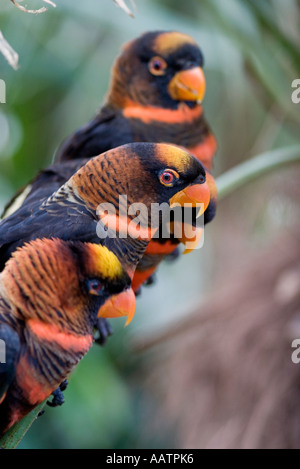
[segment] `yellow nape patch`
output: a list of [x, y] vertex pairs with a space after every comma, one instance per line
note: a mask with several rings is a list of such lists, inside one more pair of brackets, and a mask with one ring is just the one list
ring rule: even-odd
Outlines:
[[177, 32], [167, 32], [159, 35], [155, 40], [153, 49], [159, 54], [163, 55], [168, 54], [173, 52], [180, 47], [186, 44], [198, 45], [193, 38], [186, 34], [181, 33]]
[[91, 271], [91, 274], [100, 276], [109, 279], [115, 279], [123, 275], [123, 269], [121, 264], [116, 256], [110, 251], [105, 247], [100, 245], [88, 243], [86, 245], [88, 249], [90, 255], [88, 261], [88, 266]]
[[193, 160], [193, 156], [189, 153], [178, 146], [167, 144], [157, 144], [156, 149], [156, 156], [161, 162], [165, 163], [166, 167], [174, 168], [180, 173], [184, 173]]

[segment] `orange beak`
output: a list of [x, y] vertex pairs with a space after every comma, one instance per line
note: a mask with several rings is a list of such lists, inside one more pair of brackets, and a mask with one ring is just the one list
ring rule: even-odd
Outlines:
[[125, 326], [129, 325], [133, 318], [135, 313], [136, 307], [136, 297], [132, 288], [129, 288], [123, 292], [114, 296], [107, 300], [104, 304], [100, 309], [98, 313], [98, 317], [105, 318], [111, 318], [122, 317], [127, 316], [127, 320]]
[[170, 95], [174, 100], [183, 101], [196, 101], [200, 103], [203, 101], [205, 95], [206, 87], [206, 82], [205, 78], [204, 73], [201, 67], [196, 67], [191, 69], [178, 72], [172, 79], [169, 84], [168, 89]]
[[198, 213], [198, 217], [202, 215], [205, 211], [209, 204], [210, 200], [210, 190], [206, 181], [205, 183], [201, 184], [197, 184], [190, 186], [179, 192], [173, 196], [170, 200], [170, 207], [172, 208], [176, 206], [184, 207], [185, 204], [188, 204], [188, 207], [198, 207], [201, 203], [200, 212]]
[[[198, 184], [188, 187], [182, 191], [178, 193], [170, 200], [170, 204], [171, 208], [178, 206], [184, 207], [185, 204], [188, 204], [188, 207], [198, 207], [200, 203], [200, 209], [197, 215], [197, 218], [203, 215], [209, 204], [210, 200], [210, 190], [206, 181], [204, 184]], [[197, 248], [203, 235], [203, 228], [199, 227], [195, 227], [188, 224], [183, 224], [182, 235], [178, 238], [186, 247], [184, 254], [190, 253]], [[174, 230], [175, 224], [173, 228]]]

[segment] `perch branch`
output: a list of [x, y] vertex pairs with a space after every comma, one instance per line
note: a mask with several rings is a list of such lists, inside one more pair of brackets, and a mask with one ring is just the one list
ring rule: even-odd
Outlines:
[[300, 145], [296, 145], [291, 147], [273, 150], [259, 155], [240, 164], [222, 175], [217, 179], [218, 193], [218, 200], [220, 201], [235, 190], [252, 181], [262, 176], [283, 166], [289, 165], [300, 161]]
[[38, 406], [27, 415], [20, 421], [10, 428], [0, 440], [0, 449], [16, 449], [19, 444], [31, 426], [37, 418], [40, 413], [43, 409], [47, 401], [45, 401]]

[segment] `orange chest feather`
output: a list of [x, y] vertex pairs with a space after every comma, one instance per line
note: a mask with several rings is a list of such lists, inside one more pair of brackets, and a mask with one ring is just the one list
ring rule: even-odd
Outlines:
[[[174, 251], [178, 246], [170, 241], [165, 242], [167, 243], [162, 244], [155, 240], [151, 240], [147, 248], [145, 253], [146, 257], [155, 256], [166, 256]], [[154, 267], [150, 267], [145, 270], [137, 268], [134, 275], [132, 282], [132, 287], [135, 292], [142, 286], [144, 282], [146, 282], [157, 269], [157, 265], [152, 266]]]
[[172, 243], [174, 242], [168, 241], [162, 244], [158, 241], [154, 240], [151, 240], [146, 250], [147, 255], [148, 254], [152, 254], [156, 255], [160, 254], [165, 255], [171, 254], [177, 248], [177, 244]]
[[192, 147], [188, 147], [187, 150], [192, 154], [204, 165], [206, 169], [211, 170], [213, 162], [213, 158], [217, 150], [217, 143], [215, 138], [213, 134], [209, 134], [204, 141]]
[[[59, 386], [61, 381], [65, 378], [65, 373], [62, 369], [62, 374], [57, 383], [50, 383], [45, 376], [41, 376], [39, 367], [34, 366], [34, 364], [27, 354], [21, 356], [17, 366], [16, 375], [17, 382], [22, 390], [24, 396], [29, 403], [33, 405], [37, 405], [50, 396], [53, 391]], [[46, 324], [36, 320], [29, 320], [26, 325], [42, 344], [44, 341], [52, 344], [56, 344], [67, 352], [77, 353], [81, 356], [87, 352], [93, 343], [93, 339], [91, 335], [80, 336], [60, 331], [57, 326]]]
[[93, 343], [93, 339], [91, 335], [78, 335], [68, 332], [63, 332], [55, 325], [45, 324], [40, 321], [31, 319], [27, 322], [27, 326], [35, 335], [39, 340], [43, 341], [43, 340], [55, 343], [61, 347], [66, 350], [70, 350], [74, 352], [87, 352]]
[[157, 266], [152, 267], [144, 271], [142, 271], [136, 270], [132, 281], [132, 287], [135, 293], [146, 281], [147, 281], [156, 270]]
[[55, 389], [49, 384], [44, 381], [42, 381], [38, 371], [30, 362], [26, 355], [20, 358], [16, 371], [16, 377], [18, 385], [22, 390], [22, 393], [26, 400], [32, 405], [37, 405], [45, 399], [50, 396]]
[[192, 122], [197, 119], [202, 115], [203, 111], [202, 107], [198, 106], [193, 109], [188, 108], [188, 106], [184, 105], [180, 106], [177, 110], [173, 110], [156, 107], [148, 106], [141, 106], [137, 104], [129, 101], [123, 111], [124, 116], [129, 119], [138, 119], [147, 124], [153, 122], [153, 121], [170, 124], [180, 124], [183, 122]]

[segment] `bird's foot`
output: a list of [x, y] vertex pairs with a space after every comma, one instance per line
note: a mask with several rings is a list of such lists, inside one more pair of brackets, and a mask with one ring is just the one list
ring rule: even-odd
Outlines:
[[67, 388], [69, 383], [68, 380], [69, 379], [66, 379], [60, 384], [59, 389], [62, 391], [60, 392], [64, 392]]
[[113, 330], [111, 326], [107, 320], [103, 318], [99, 318], [97, 319], [96, 328], [97, 330], [99, 335], [98, 336], [95, 340], [96, 343], [101, 346], [104, 346], [109, 336], [113, 335]]
[[65, 401], [63, 393], [67, 388], [68, 384], [68, 380], [66, 378], [61, 384], [58, 389], [55, 390], [52, 394], [53, 398], [52, 401], [47, 400], [47, 405], [51, 407], [57, 407], [63, 405]]
[[152, 274], [146, 281], [144, 284], [146, 286], [150, 286], [156, 283], [156, 274]]

